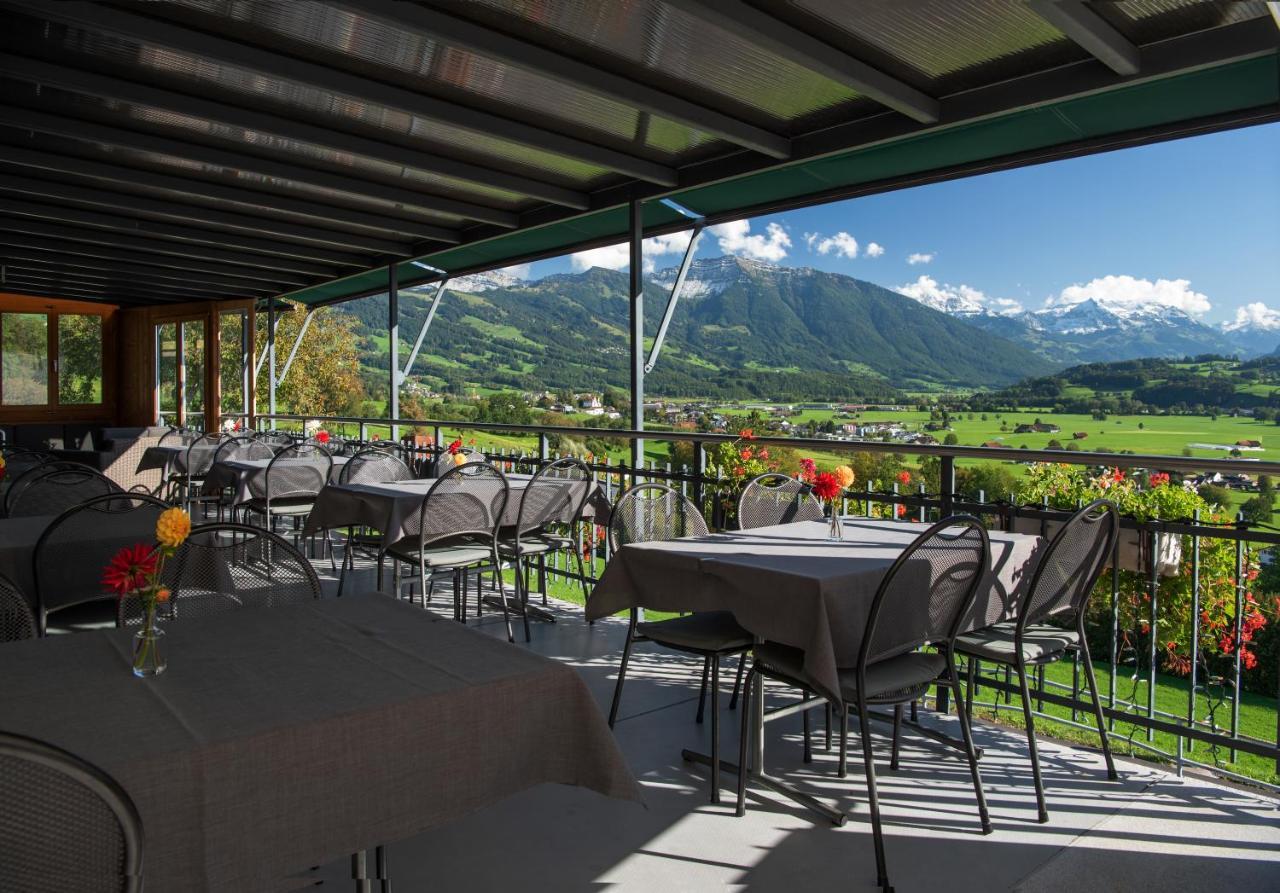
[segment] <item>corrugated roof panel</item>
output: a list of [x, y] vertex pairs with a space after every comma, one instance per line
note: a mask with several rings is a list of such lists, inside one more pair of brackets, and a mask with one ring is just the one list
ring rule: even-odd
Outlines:
[[938, 96], [1088, 58], [1087, 53], [1017, 0], [917, 0], [906, 5], [898, 0], [858, 0], [857, 4], [838, 0], [797, 0], [796, 8], [837, 29], [846, 38], [842, 42], [857, 53], [859, 47], [869, 47], [875, 52], [865, 60], [905, 79], [929, 93]]
[[1093, 8], [1129, 40], [1139, 45], [1155, 42], [1180, 35], [1269, 15], [1263, 2], [1234, 2], [1230, 0], [1122, 0], [1118, 2], [1092, 4]]
[[0, 37], [0, 45], [25, 54], [37, 54], [61, 64], [67, 63], [194, 94], [269, 111], [395, 143], [412, 148], [458, 158], [511, 173], [575, 188], [596, 188], [617, 178], [606, 168], [519, 145], [489, 134], [481, 134], [422, 119], [398, 110], [285, 80], [281, 77], [223, 64], [201, 56], [149, 45], [83, 29], [13, 15]]
[[796, 121], [806, 121], [823, 113], [848, 115], [845, 106], [859, 98], [856, 92], [745, 39], [708, 24], [673, 3], [656, 0], [636, 0], [626, 3], [603, 3], [596, 0], [562, 0], [553, 4], [528, 0], [447, 0], [438, 4], [449, 12], [554, 48], [728, 112], [765, 128], [789, 132]]
[[[615, 148], [637, 151], [657, 161], [673, 161], [682, 151], [715, 141], [713, 137], [676, 124], [644, 131], [641, 113], [632, 107], [440, 42], [427, 35], [407, 31], [371, 16], [309, 0], [280, 3], [242, 3], [223, 0], [157, 0], [149, 8], [176, 20], [184, 20], [243, 41], [248, 33], [259, 43], [276, 43], [288, 39], [290, 51], [311, 59], [405, 85], [425, 93], [460, 102], [530, 123], [605, 142]], [[466, 146], [469, 140], [460, 134], [456, 145]]]

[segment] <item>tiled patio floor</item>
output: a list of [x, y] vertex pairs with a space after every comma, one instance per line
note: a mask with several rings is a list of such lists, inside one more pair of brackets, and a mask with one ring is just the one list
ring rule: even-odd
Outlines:
[[[681, 748], [709, 749], [710, 727], [694, 724], [700, 665], [668, 652], [641, 647], [633, 659], [616, 735], [646, 793], [647, 806], [611, 801], [586, 790], [545, 786], [524, 792], [445, 828], [390, 845], [387, 856], [395, 891], [634, 891], [749, 890], [754, 891], [875, 890], [874, 861], [860, 760], [854, 752], [849, 779], [835, 778], [835, 757], [818, 748], [812, 765], [801, 763], [799, 716], [770, 724], [767, 759], [770, 770], [850, 813], [846, 827], [835, 828], [793, 803], [766, 792], [752, 792], [746, 817], [734, 818], [731, 805], [710, 805], [706, 776], [680, 758]], [[1025, 743], [1018, 732], [981, 724], [975, 732], [986, 753], [981, 765], [995, 831], [982, 837], [964, 761], [905, 735], [901, 770], [889, 772], [886, 729], [876, 729], [885, 758], [877, 764], [886, 823], [890, 878], [898, 891], [1006, 891], [1280, 891], [1280, 813], [1277, 802], [1206, 781], [1175, 776], [1150, 765], [1120, 761], [1121, 781], [1109, 783], [1096, 754], [1045, 742], [1042, 757], [1051, 816], [1048, 825], [1037, 825]], [[625, 629], [621, 620], [585, 625], [579, 608], [554, 606], [560, 622], [534, 624], [532, 649], [577, 667], [606, 711]], [[736, 760], [738, 712], [724, 709], [723, 755]], [[327, 887], [350, 888], [348, 863], [327, 865], [317, 873]], [[955, 718], [924, 714], [936, 726], [959, 734]], [[369, 591], [373, 579], [360, 570], [354, 590]], [[479, 629], [501, 636], [502, 624], [488, 618]], [[735, 776], [724, 774], [726, 799]]]

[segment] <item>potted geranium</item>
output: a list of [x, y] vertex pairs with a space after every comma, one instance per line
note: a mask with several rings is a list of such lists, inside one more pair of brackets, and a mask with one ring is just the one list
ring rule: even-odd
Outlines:
[[748, 482], [759, 475], [778, 470], [778, 463], [772, 459], [768, 448], [755, 443], [756, 438], [752, 429], [744, 427], [734, 441], [721, 441], [707, 452], [707, 476], [717, 480], [710, 490], [711, 506], [710, 514], [712, 526], [721, 529], [729, 529], [736, 519], [737, 501]]

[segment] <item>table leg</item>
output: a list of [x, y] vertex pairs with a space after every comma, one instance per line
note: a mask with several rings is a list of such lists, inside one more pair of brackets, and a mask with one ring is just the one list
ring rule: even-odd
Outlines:
[[368, 878], [367, 863], [367, 851], [362, 850], [352, 855], [352, 877], [355, 882], [356, 893], [373, 893], [371, 883]]

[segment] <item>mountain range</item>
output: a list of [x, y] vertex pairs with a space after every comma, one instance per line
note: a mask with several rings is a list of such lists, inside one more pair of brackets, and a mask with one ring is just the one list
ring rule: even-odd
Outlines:
[[[1012, 315], [999, 315], [963, 296], [944, 302], [916, 299], [870, 282], [812, 268], [784, 267], [731, 255], [694, 261], [654, 370], [647, 377], [647, 393], [668, 396], [790, 400], [895, 400], [905, 391], [995, 389], [1079, 363], [1147, 356], [1177, 357], [1210, 353], [1257, 356], [1275, 347], [1280, 333], [1217, 330], [1164, 305], [1120, 306], [1091, 301]], [[413, 372], [429, 387], [459, 391], [472, 386], [525, 390], [626, 388], [628, 380], [628, 274], [597, 267], [528, 281], [500, 270], [451, 280]], [[385, 303], [375, 298], [338, 306], [361, 319], [362, 361], [368, 368], [386, 368]], [[646, 348], [650, 348], [677, 271], [670, 267], [646, 276]], [[430, 288], [401, 290], [401, 357], [406, 356], [431, 303]]]
[[944, 296], [912, 296], [917, 301], [1031, 349], [1044, 358], [1061, 366], [1152, 357], [1168, 358], [1212, 354], [1250, 358], [1270, 353], [1280, 345], [1280, 328], [1264, 324], [1233, 322], [1217, 327], [1206, 325], [1178, 308], [1153, 302], [1136, 304], [1104, 301], [1096, 299], [1009, 314], [993, 312], [981, 302], [962, 293], [949, 293]]

